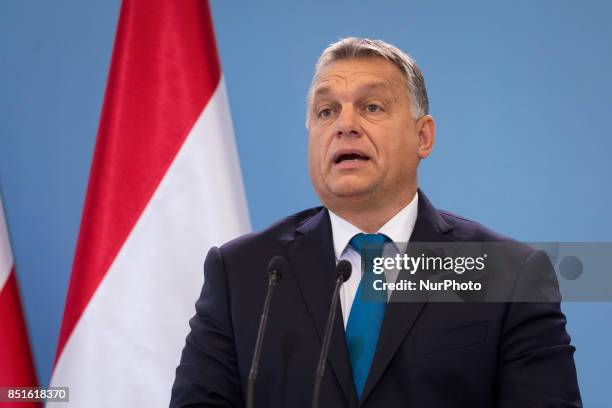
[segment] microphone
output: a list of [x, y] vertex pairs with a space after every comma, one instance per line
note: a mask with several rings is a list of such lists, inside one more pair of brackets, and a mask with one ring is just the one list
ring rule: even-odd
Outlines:
[[261, 316], [252, 361], [248, 378], [247, 395], [247, 408], [253, 408], [254, 387], [257, 375], [263, 340], [267, 324], [271, 299], [275, 287], [278, 281], [280, 281], [284, 272], [288, 269], [288, 261], [283, 257], [279, 256], [275, 256], [268, 262], [267, 270], [269, 277], [267, 291]]
[[352, 266], [350, 262], [346, 260], [341, 260], [336, 267], [336, 282], [331, 301], [331, 304], [329, 312], [320, 355], [317, 368], [313, 393], [312, 408], [318, 408], [319, 406], [320, 388], [322, 379], [324, 375], [329, 349], [331, 337], [333, 329], [333, 323], [335, 319], [340, 286], [350, 278], [352, 270]]

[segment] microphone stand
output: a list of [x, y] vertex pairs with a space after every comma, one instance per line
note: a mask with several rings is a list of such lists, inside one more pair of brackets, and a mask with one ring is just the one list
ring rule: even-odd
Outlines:
[[257, 375], [259, 362], [260, 360], [263, 340], [267, 324], [271, 299], [275, 286], [282, 276], [282, 272], [286, 263], [285, 259], [279, 256], [272, 258], [268, 266], [269, 276], [267, 291], [261, 316], [259, 326], [257, 337], [248, 379], [247, 392], [247, 408], [254, 408], [254, 387]]
[[321, 351], [316, 372], [315, 383], [313, 393], [312, 408], [319, 408], [320, 388], [322, 379], [324, 375], [331, 338], [333, 326], [335, 319], [340, 288], [345, 281], [350, 277], [352, 266], [347, 260], [341, 260], [336, 269], [336, 281], [332, 298]]

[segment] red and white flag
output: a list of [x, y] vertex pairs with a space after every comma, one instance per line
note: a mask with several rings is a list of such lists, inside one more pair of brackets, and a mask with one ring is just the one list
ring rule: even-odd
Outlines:
[[203, 260], [208, 249], [248, 231], [250, 227], [222, 72], [216, 48], [210, 10], [205, 0], [124, 0], [121, 9], [103, 108], [65, 309], [51, 386], [69, 386], [70, 403], [46, 404], [61, 407], [167, 407], [176, 368], [203, 280]]
[[[2, 202], [0, 196], [0, 387], [38, 387], [24, 316], [22, 310], [12, 254]], [[0, 407], [19, 407], [23, 408], [40, 407], [39, 403], [20, 403], [0, 402]]]

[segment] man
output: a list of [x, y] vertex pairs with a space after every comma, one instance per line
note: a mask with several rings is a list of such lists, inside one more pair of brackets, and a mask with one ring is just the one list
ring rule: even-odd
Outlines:
[[[321, 385], [321, 407], [581, 407], [571, 344], [555, 286], [550, 302], [442, 303], [424, 301], [406, 302], [366, 302], [359, 296], [360, 284], [371, 270], [361, 271], [360, 252], [363, 242], [486, 242], [507, 240], [478, 224], [435, 209], [418, 187], [417, 170], [420, 161], [431, 153], [435, 137], [435, 122], [428, 112], [428, 101], [423, 76], [413, 60], [397, 48], [381, 41], [347, 38], [329, 46], [319, 59], [309, 93], [307, 118], [309, 174], [324, 207], [310, 209], [286, 218], [263, 232], [251, 234], [210, 250], [204, 266], [205, 282], [185, 345], [172, 392], [171, 407], [239, 407], [245, 405], [246, 385], [267, 283], [266, 265], [275, 254], [288, 258], [291, 267], [279, 284], [272, 301], [255, 392], [256, 407], [310, 407], [315, 371], [335, 280], [334, 267], [341, 258], [351, 261], [354, 273], [341, 289], [339, 311], [334, 326], [326, 374]], [[511, 256], [513, 291], [531, 285], [528, 272], [548, 267], [541, 253], [521, 245]]]

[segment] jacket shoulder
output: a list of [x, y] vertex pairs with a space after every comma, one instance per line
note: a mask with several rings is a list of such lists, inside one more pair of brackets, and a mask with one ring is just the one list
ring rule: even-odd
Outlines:
[[455, 240], [469, 242], [507, 242], [520, 243], [514, 239], [499, 233], [480, 223], [462, 216], [446, 210], [438, 210], [439, 213], [443, 220], [453, 229], [452, 233]]
[[222, 245], [220, 248], [223, 252], [233, 253], [235, 251], [239, 251], [252, 248], [260, 248], [264, 246], [272, 247], [280, 243], [291, 239], [294, 237], [296, 229], [319, 212], [324, 211], [324, 207], [318, 206], [301, 211], [278, 220], [268, 227], [260, 231], [252, 232], [238, 237]]

